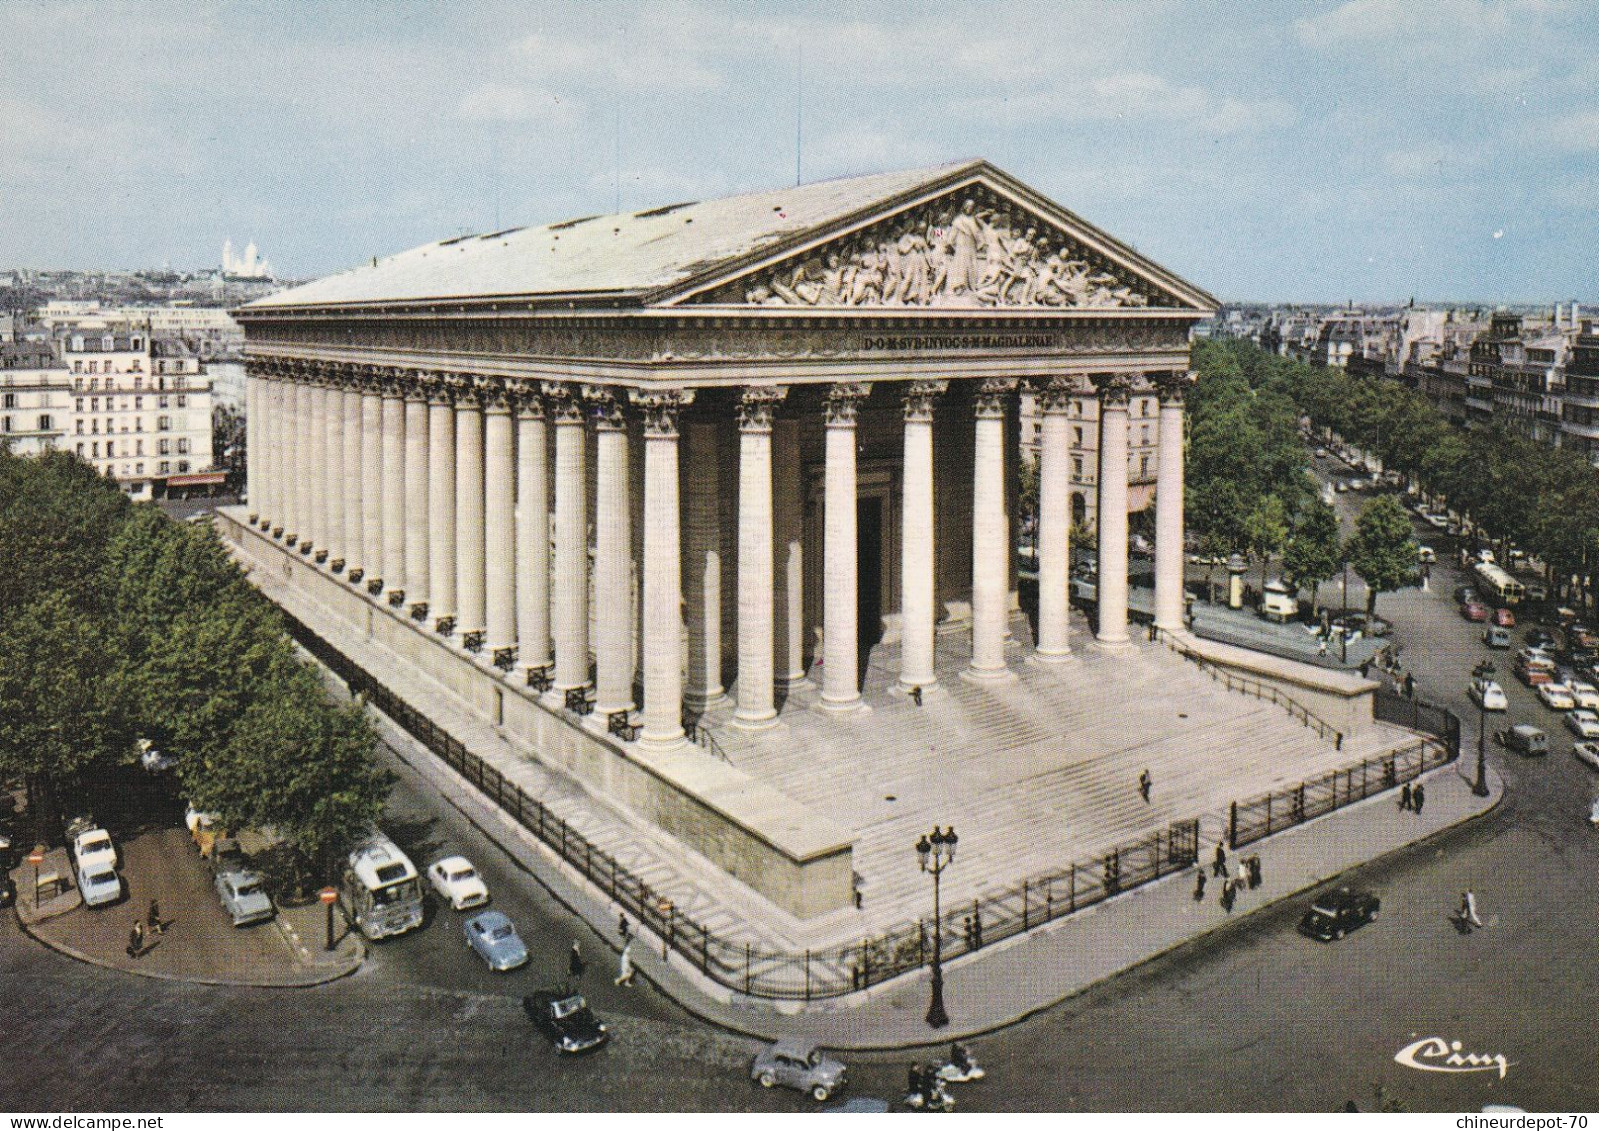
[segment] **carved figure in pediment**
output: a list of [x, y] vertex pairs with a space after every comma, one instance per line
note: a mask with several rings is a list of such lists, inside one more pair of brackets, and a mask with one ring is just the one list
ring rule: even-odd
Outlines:
[[853, 275], [848, 303], [855, 306], [881, 303], [884, 266], [879, 260], [877, 252], [868, 245], [865, 249], [858, 252], [856, 257], [857, 261]]
[[985, 237], [985, 224], [977, 217], [975, 201], [968, 199], [962, 205], [960, 211], [951, 222], [949, 235], [952, 255], [946, 275], [948, 294], [959, 294], [975, 291], [978, 281], [977, 253], [979, 245]]
[[882, 302], [887, 305], [897, 305], [899, 301], [899, 290], [901, 282], [901, 264], [896, 244], [885, 239], [880, 241], [877, 246], [878, 261], [882, 266], [882, 276], [880, 286]]
[[931, 272], [926, 241], [923, 236], [908, 230], [900, 239], [898, 247], [900, 266], [900, 283], [895, 296], [903, 304], [920, 306], [926, 304], [930, 296], [929, 281]]

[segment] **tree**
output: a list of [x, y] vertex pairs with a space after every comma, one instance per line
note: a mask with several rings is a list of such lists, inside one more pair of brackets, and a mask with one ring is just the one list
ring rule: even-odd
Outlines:
[[1289, 532], [1287, 513], [1282, 499], [1276, 495], [1267, 495], [1258, 499], [1247, 515], [1244, 524], [1248, 548], [1251, 554], [1259, 557], [1261, 566], [1261, 587], [1264, 594], [1270, 557], [1281, 550], [1286, 543]]
[[1298, 516], [1284, 552], [1283, 561], [1283, 574], [1297, 590], [1307, 588], [1312, 591], [1313, 615], [1316, 611], [1315, 594], [1318, 586], [1336, 575], [1342, 564], [1344, 551], [1341, 541], [1337, 515], [1332, 505], [1317, 497]]
[[1357, 519], [1355, 532], [1348, 546], [1349, 559], [1368, 587], [1367, 614], [1374, 614], [1376, 597], [1379, 593], [1393, 591], [1416, 580], [1418, 560], [1417, 546], [1410, 536], [1410, 522], [1404, 510], [1392, 495], [1382, 495], [1371, 501]]

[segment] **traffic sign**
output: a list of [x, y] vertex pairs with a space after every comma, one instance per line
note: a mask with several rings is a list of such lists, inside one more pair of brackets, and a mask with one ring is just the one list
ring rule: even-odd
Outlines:
[[330, 905], [336, 902], [338, 897], [338, 892], [336, 888], [330, 887], [319, 890], [319, 898], [322, 903]]
[[27, 856], [27, 862], [36, 866], [42, 864], [45, 858], [45, 852], [41, 849], [35, 849]]

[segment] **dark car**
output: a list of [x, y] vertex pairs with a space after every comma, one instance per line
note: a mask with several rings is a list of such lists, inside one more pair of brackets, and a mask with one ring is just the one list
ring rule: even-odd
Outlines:
[[1380, 899], [1373, 893], [1341, 887], [1317, 897], [1297, 928], [1305, 935], [1325, 941], [1342, 939], [1346, 933], [1377, 918], [1380, 905]]
[[1555, 637], [1549, 632], [1541, 628], [1534, 627], [1527, 632], [1524, 639], [1526, 644], [1531, 647], [1538, 647], [1553, 644]]
[[551, 1042], [557, 1052], [568, 1054], [591, 1052], [603, 1046], [610, 1039], [607, 1027], [595, 1017], [580, 994], [564, 991], [542, 990], [523, 997], [523, 1008], [532, 1022]]

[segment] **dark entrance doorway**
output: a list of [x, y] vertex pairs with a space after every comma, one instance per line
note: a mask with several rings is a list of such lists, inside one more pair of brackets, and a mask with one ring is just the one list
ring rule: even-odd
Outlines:
[[857, 499], [857, 561], [858, 667], [860, 683], [863, 687], [870, 649], [882, 638], [883, 526], [884, 499], [879, 496]]

